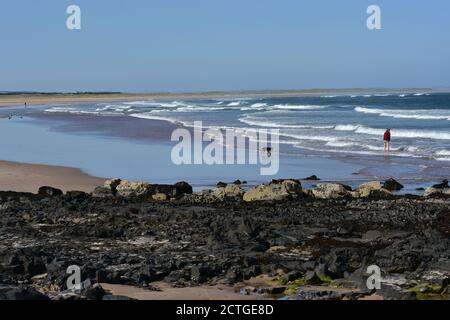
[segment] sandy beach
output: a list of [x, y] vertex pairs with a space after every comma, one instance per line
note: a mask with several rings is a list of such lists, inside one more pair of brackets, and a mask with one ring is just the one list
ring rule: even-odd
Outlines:
[[90, 192], [96, 187], [103, 184], [105, 179], [90, 176], [84, 173], [79, 169], [63, 167], [42, 165], [28, 164], [0, 161], [0, 190], [6, 191], [27, 192], [37, 192], [40, 186], [52, 186], [60, 189], [64, 191], [71, 191], [75, 190], [79, 191]]

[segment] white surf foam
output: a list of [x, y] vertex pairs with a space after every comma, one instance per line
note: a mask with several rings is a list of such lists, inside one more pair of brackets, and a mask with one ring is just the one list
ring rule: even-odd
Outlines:
[[184, 124], [183, 122], [172, 118], [160, 116], [157, 116], [153, 114], [150, 112], [146, 113], [141, 113], [131, 114], [128, 116], [143, 119], [152, 120], [156, 120], [169, 122], [175, 124]]
[[435, 153], [438, 156], [450, 156], [450, 150], [440, 150]]
[[260, 119], [252, 118], [248, 116], [247, 116], [237, 119], [241, 122], [251, 126], [263, 127], [272, 128], [287, 128], [310, 129], [333, 129], [334, 127], [335, 126], [329, 125], [319, 125], [297, 124], [289, 124], [278, 122], [273, 121], [266, 119]]
[[242, 103], [241, 101], [234, 101], [236, 102], [232, 102], [228, 104], [227, 105], [227, 106], [232, 107], [236, 106], [240, 106]]
[[274, 109], [289, 110], [318, 110], [323, 109], [329, 107], [327, 106], [308, 105], [274, 105], [273, 107]]
[[389, 109], [377, 109], [362, 107], [356, 107], [354, 110], [357, 112], [369, 114], [376, 114], [380, 116], [404, 119], [432, 120], [446, 120], [450, 121], [450, 111], [437, 109], [423, 109], [411, 110]]
[[[450, 132], [444, 132], [424, 130], [410, 130], [401, 129], [397, 130], [391, 130], [392, 136], [400, 138], [414, 138], [425, 139], [446, 140], [450, 140]], [[368, 127], [362, 125], [354, 124], [350, 124], [348, 125], [336, 125], [334, 130], [341, 131], [352, 131], [356, 133], [360, 133], [364, 134], [381, 136], [385, 133], [385, 129], [374, 128]]]

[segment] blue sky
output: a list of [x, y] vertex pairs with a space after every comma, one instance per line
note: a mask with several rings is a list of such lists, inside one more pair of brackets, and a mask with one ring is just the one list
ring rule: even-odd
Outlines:
[[[450, 0], [422, 0], [224, 0], [38, 0], [3, 0], [0, 5], [0, 90], [78, 91], [95, 90], [142, 92], [327, 88], [364, 87], [450, 87]], [[71, 4], [78, 4], [82, 10], [82, 31], [70, 31], [66, 29], [66, 7]], [[382, 31], [369, 31], [366, 27], [366, 9], [371, 4], [378, 4], [382, 10]]]

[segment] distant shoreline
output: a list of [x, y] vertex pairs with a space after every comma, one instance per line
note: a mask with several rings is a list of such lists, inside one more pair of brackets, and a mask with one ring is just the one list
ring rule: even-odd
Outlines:
[[94, 103], [124, 101], [147, 100], [154, 99], [158, 100], [181, 99], [205, 99], [250, 97], [296, 97], [309, 96], [332, 95], [363, 94], [375, 94], [373, 93], [386, 94], [417, 93], [437, 93], [450, 92], [450, 89], [413, 88], [395, 89], [375, 89], [351, 88], [349, 89], [324, 89], [290, 90], [246, 91], [235, 91], [187, 93], [111, 93], [104, 92], [98, 93], [93, 92], [83, 93], [41, 93], [35, 92], [31, 93], [25, 92], [0, 92], [0, 107], [7, 107], [24, 105], [25, 102], [28, 105], [34, 105], [60, 103]]

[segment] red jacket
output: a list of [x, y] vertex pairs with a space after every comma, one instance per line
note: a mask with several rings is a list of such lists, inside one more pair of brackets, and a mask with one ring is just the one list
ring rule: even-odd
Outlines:
[[391, 139], [391, 135], [389, 131], [386, 131], [384, 134], [384, 141], [390, 141]]

